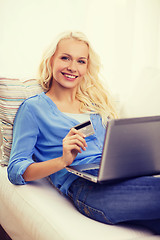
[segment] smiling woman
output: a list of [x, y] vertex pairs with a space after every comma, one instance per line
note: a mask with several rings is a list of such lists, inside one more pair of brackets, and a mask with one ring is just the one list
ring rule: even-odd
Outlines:
[[[89, 57], [79, 57], [79, 58], [74, 60], [73, 56], [69, 54], [65, 53], [64, 52], [64, 56], [61, 57], [62, 60], [66, 62], [68, 62], [68, 66], [67, 68], [70, 72], [74, 72], [74, 62], [72, 61], [76, 61], [75, 64], [76, 64], [75, 67], [79, 65], [85, 64], [86, 66], [88, 58]], [[79, 76], [75, 74], [73, 74], [62, 72], [62, 74], [69, 77], [70, 78], [76, 78]], [[79, 42], [75, 41], [74, 40], [74, 44]], [[77, 65], [76, 63], [77, 61]], [[59, 50], [59, 47], [58, 48]]]
[[[113, 118], [117, 118], [117, 115], [113, 101], [107, 89], [105, 89], [101, 81], [99, 76], [101, 65], [100, 59], [96, 52], [93, 49], [91, 44], [85, 35], [81, 32], [72, 32], [64, 32], [57, 36], [57, 38], [53, 41], [49, 47], [45, 52], [39, 69], [39, 81], [43, 88], [48, 92], [56, 83], [53, 79], [61, 81], [67, 86], [77, 85], [74, 90], [76, 90], [75, 99], [79, 105], [79, 111], [76, 111], [76, 113], [82, 113], [90, 111], [100, 114], [103, 123], [105, 126], [108, 117]], [[70, 112], [73, 106], [70, 105], [70, 111], [68, 108], [66, 109]], [[57, 75], [61, 78], [55, 78], [55, 74], [59, 74]], [[77, 108], [77, 104], [72, 112]], [[53, 93], [51, 97], [53, 101]]]
[[[49, 176], [49, 178], [55, 187], [66, 196], [71, 199], [79, 211], [86, 216], [100, 222], [110, 225], [127, 222], [132, 222], [137, 224], [146, 226], [156, 234], [160, 234], [160, 179], [152, 176], [147, 176], [121, 180], [116, 182], [100, 184], [91, 182], [67, 171], [66, 167], [70, 165], [78, 165], [100, 163], [103, 152], [104, 137], [107, 130], [107, 123], [109, 119], [118, 117], [107, 92], [104, 88], [99, 77], [99, 58], [93, 50], [89, 42], [83, 33], [75, 32], [69, 32], [60, 37], [56, 44], [51, 46], [49, 50], [45, 55], [40, 66], [40, 82], [45, 91], [24, 101], [21, 105], [17, 113], [14, 123], [13, 140], [12, 147], [8, 169], [8, 176], [10, 181], [14, 184], [23, 184]], [[75, 114], [82, 117], [84, 123], [84, 115], [88, 114], [94, 130], [92, 135], [87, 136], [81, 131], [75, 128], [80, 121]], [[97, 176], [97, 169], [92, 169]], [[72, 113], [72, 116], [65, 113]]]
[[87, 67], [89, 50], [87, 44], [81, 41], [79, 41], [75, 39], [64, 39], [59, 42], [56, 51], [52, 59], [52, 69], [53, 73], [52, 80], [52, 86], [48, 92], [49, 95], [51, 91], [52, 92], [52, 96], [56, 94], [58, 98], [59, 94], [59, 88], [61, 87], [65, 88], [64, 87], [72, 89], [72, 91], [77, 92], [77, 88], [78, 86], [84, 78], [84, 74], [85, 75], [87, 71]]

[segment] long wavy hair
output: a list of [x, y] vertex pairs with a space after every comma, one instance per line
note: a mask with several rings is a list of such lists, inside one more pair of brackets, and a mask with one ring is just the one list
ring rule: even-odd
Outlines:
[[118, 118], [117, 112], [116, 112], [113, 99], [111, 97], [107, 89], [105, 89], [100, 78], [100, 70], [101, 66], [100, 59], [96, 52], [93, 49], [86, 36], [81, 32], [64, 32], [58, 36], [45, 52], [42, 59], [41, 63], [39, 67], [39, 75], [38, 80], [40, 84], [45, 91], [49, 90], [51, 86], [53, 78], [52, 67], [55, 62], [52, 62], [52, 58], [57, 48], [59, 42], [63, 39], [69, 39], [71, 38], [80, 41], [84, 42], [88, 46], [89, 50], [89, 54], [87, 70], [83, 80], [80, 83], [77, 89], [76, 97], [80, 102], [80, 111], [83, 112], [95, 113], [100, 115], [102, 119], [103, 124], [106, 125], [108, 118], [112, 119], [113, 118]]

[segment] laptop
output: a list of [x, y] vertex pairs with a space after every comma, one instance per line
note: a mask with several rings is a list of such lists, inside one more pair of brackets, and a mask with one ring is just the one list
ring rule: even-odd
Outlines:
[[[108, 181], [112, 181], [136, 177], [147, 175], [153, 175], [160, 174], [160, 116], [153, 116], [149, 117], [127, 118], [121, 119], [117, 119], [109, 120], [107, 125], [102, 155], [100, 165], [92, 163], [93, 164], [86, 164], [74, 166], [67, 166], [66, 169], [70, 172], [86, 179], [93, 182], [98, 183], [105, 183]], [[99, 172], [97, 176], [92, 175], [91, 173], [93, 169]]]

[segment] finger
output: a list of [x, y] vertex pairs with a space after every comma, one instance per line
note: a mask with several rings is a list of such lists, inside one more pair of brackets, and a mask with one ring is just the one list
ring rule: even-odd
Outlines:
[[85, 152], [86, 148], [83, 142], [82, 142], [78, 139], [71, 139], [73, 140], [69, 140], [71, 141], [67, 143], [70, 145], [75, 145], [75, 144], [81, 148], [82, 148]]
[[77, 147], [78, 145], [78, 147], [83, 149], [83, 151], [86, 151], [86, 148], [82, 142], [77, 139], [71, 139], [68, 141], [64, 141], [63, 144], [63, 149], [64, 147], [67, 151], [67, 149], [70, 150], [72, 150], [70, 149], [76, 145]]
[[80, 147], [78, 145], [75, 144], [71, 147], [73, 147], [72, 151], [75, 150], [80, 153], [82, 152]]
[[69, 131], [69, 135], [71, 135], [78, 134], [84, 138], [87, 136], [80, 131], [74, 128], [71, 128], [70, 133]]
[[77, 144], [71, 144], [65, 147], [68, 147], [66, 149], [69, 151], [73, 151], [74, 150], [80, 153], [83, 152], [81, 150], [81, 146], [80, 148]]
[[87, 144], [85, 140], [81, 135], [77, 134], [73, 135], [65, 139], [67, 141], [72, 141], [72, 140], [76, 141], [77, 140], [79, 141], [84, 145], [82, 146], [87, 147]]

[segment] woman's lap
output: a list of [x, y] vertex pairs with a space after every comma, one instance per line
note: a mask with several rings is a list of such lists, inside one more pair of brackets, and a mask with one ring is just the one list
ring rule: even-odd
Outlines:
[[80, 178], [73, 182], [68, 192], [78, 210], [83, 214], [89, 217], [98, 221], [110, 224], [115, 224], [120, 222], [131, 221], [142, 221], [146, 225], [154, 219], [159, 225], [160, 221], [155, 219], [160, 219], [160, 178], [158, 178], [147, 176], [149, 177], [141, 177], [114, 183], [102, 184], [96, 184], [88, 181], [84, 179]]

